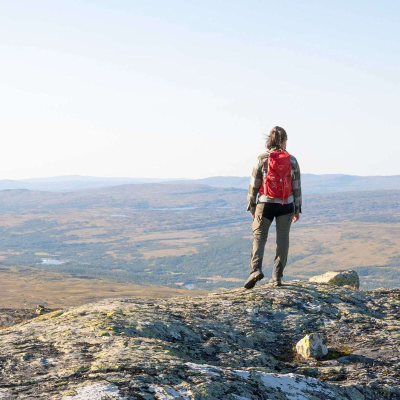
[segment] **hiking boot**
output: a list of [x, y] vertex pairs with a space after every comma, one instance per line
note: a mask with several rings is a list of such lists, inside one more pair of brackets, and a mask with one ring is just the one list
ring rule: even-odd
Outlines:
[[282, 282], [279, 278], [278, 280], [273, 278], [269, 280], [269, 284], [273, 286], [282, 286]]
[[256, 282], [264, 278], [264, 275], [261, 270], [257, 270], [251, 273], [250, 273], [249, 277], [245, 283], [243, 287], [247, 289], [251, 289], [255, 286]]

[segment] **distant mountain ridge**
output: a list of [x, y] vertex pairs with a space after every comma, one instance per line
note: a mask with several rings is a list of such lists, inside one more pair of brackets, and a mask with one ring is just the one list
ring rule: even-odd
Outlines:
[[158, 183], [168, 181], [162, 179], [140, 178], [133, 178], [117, 177], [115, 178], [72, 175], [70, 176], [61, 176], [42, 178], [36, 178], [24, 180], [0, 180], [0, 190], [19, 189], [26, 189], [36, 191], [66, 192], [96, 188], [108, 187], [129, 184]]
[[[191, 185], [196, 184], [214, 187], [229, 188], [248, 189], [250, 180], [250, 177], [222, 176], [218, 176], [201, 179], [186, 179], [174, 180], [149, 178], [105, 177], [99, 177], [72, 175], [70, 176], [64, 176], [44, 178], [38, 178], [23, 180], [0, 180], [0, 190], [19, 189], [25, 189], [37, 191], [66, 192], [95, 188], [108, 187], [129, 184], [149, 184], [153, 183]], [[338, 174], [326, 174], [322, 175], [310, 174], [302, 174], [302, 185], [304, 193], [331, 193], [353, 191], [366, 191], [400, 189], [400, 175], [386, 176], [358, 176]]]
[[[338, 174], [326, 174], [322, 175], [308, 174], [302, 174], [302, 187], [304, 192], [309, 193], [330, 193], [350, 191], [364, 191], [383, 190], [400, 189], [400, 175], [386, 176], [358, 176]], [[195, 180], [188, 180], [180, 181], [181, 184], [199, 184], [208, 185], [214, 187], [230, 187], [244, 189], [249, 189], [250, 177], [217, 177], [219, 176]], [[179, 183], [176, 181], [172, 182], [166, 183]]]

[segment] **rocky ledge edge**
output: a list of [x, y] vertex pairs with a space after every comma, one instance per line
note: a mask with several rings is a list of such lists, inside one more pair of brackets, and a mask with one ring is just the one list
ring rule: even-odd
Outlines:
[[[66, 400], [95, 399], [224, 399], [229, 400], [332, 399], [399, 399], [400, 360], [399, 356], [400, 340], [400, 289], [367, 291], [294, 281], [277, 288], [262, 284], [250, 291], [237, 289], [198, 298], [179, 298], [164, 300], [124, 299], [106, 300], [66, 310], [54, 311], [0, 331], [0, 399], [62, 399]], [[302, 358], [296, 352], [295, 345], [300, 339], [309, 333], [318, 333], [323, 336], [328, 348], [328, 354], [319, 360]]]

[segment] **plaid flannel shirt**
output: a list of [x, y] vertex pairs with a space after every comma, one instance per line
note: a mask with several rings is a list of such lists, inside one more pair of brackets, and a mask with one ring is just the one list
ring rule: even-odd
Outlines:
[[[252, 173], [247, 200], [248, 201], [247, 210], [248, 211], [254, 212], [257, 202], [257, 197], [259, 190], [263, 180], [264, 167], [268, 167], [268, 162], [269, 152], [265, 152], [258, 157]], [[292, 180], [293, 198], [295, 209], [295, 213], [302, 213], [302, 202], [301, 179], [300, 167], [295, 157], [291, 155], [292, 176]], [[271, 152], [277, 149], [272, 147], [269, 151]], [[268, 202], [268, 199], [264, 196], [265, 200], [263, 200]]]

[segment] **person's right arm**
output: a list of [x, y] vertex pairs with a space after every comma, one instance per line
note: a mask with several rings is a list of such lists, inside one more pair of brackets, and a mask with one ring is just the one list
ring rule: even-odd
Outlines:
[[301, 181], [301, 177], [300, 168], [296, 158], [291, 155], [292, 173], [293, 173], [292, 184], [295, 210], [293, 220], [294, 223], [298, 221], [300, 217], [300, 213], [302, 213], [302, 196]]
[[257, 195], [259, 191], [260, 186], [262, 182], [262, 172], [263, 160], [259, 156], [253, 168], [252, 175], [250, 181], [249, 189], [247, 199], [247, 209], [254, 218], [254, 214], [257, 202]]

